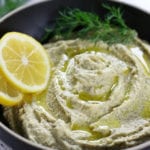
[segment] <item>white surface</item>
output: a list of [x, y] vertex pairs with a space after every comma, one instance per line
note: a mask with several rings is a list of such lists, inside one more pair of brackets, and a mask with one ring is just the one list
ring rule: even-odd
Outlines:
[[126, 3], [137, 7], [144, 10], [145, 11], [149, 13], [150, 13], [150, 0], [115, 0], [113, 1], [118, 1]]
[[[150, 13], [150, 0], [113, 0], [115, 1], [119, 1], [124, 3], [128, 3], [129, 4], [137, 7], [144, 10], [145, 11], [149, 13]], [[31, 3], [37, 2], [42, 0], [30, 0], [30, 4]]]

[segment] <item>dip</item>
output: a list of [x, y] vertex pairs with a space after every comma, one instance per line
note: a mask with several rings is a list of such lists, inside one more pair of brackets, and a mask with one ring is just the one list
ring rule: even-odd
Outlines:
[[141, 40], [137, 39], [135, 43], [131, 45], [116, 44], [108, 45], [101, 41], [96, 43], [86, 40], [76, 39], [74, 40], [63, 40], [45, 45], [45, 47], [50, 57], [51, 68], [49, 85], [45, 91], [36, 95], [26, 95], [25, 98], [29, 102], [24, 102], [21, 106], [17, 106], [9, 108], [5, 108], [4, 114], [13, 130], [32, 141], [49, 147], [58, 150], [92, 150], [110, 148], [112, 149], [129, 147], [133, 145], [142, 143], [150, 138], [150, 46]]

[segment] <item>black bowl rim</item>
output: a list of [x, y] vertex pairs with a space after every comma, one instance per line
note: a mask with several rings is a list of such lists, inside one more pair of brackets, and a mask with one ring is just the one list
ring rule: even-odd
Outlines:
[[16, 133], [1, 122], [0, 123], [0, 128], [1, 128], [11, 135], [20, 140], [27, 144], [28, 144], [36, 148], [39, 148], [43, 150], [51, 150], [51, 149], [45, 146], [38, 144], [35, 143], [20, 135]]
[[[1, 128], [11, 135], [27, 144], [28, 144], [34, 147], [40, 149], [38, 148], [45, 150], [51, 150], [53, 149], [39, 144], [37, 143], [35, 143], [20, 135], [16, 133], [5, 125], [0, 121], [0, 128]], [[41, 0], [43, 1], [39, 1], [34, 3], [27, 3], [22, 6], [21, 6], [5, 15], [0, 19], [0, 24], [7, 19], [13, 15], [20, 12], [25, 9], [29, 8], [33, 6], [38, 5], [42, 3], [44, 3], [50, 1], [54, 1], [52, 0]], [[148, 150], [144, 148], [150, 148], [150, 141], [148, 141], [141, 144], [137, 145], [136, 145], [132, 147], [130, 147], [124, 150], [145, 150], [143, 149]], [[107, 1], [112, 1], [112, 2], [121, 4], [135, 8], [138, 10], [147, 14], [150, 15], [150, 13], [147, 11], [140, 8], [140, 7], [129, 4], [126, 2], [119, 1], [113, 0], [109, 0]]]

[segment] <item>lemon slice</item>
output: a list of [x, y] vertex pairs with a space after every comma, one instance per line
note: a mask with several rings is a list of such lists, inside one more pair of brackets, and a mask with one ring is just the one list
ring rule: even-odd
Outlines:
[[50, 71], [50, 67], [49, 58], [45, 50], [41, 44], [33, 38], [28, 35], [22, 33], [16, 32], [9, 32], [4, 35], [1, 39], [0, 44], [0, 68], [3, 73], [9, 82], [11, 82], [14, 86], [20, 90], [25, 93], [32, 93], [41, 91], [46, 88], [49, 79]]
[[17, 90], [12, 87], [6, 80], [3, 76], [0, 75], [0, 104], [4, 105], [5, 106], [12, 106], [17, 104], [22, 100], [23, 96], [23, 94]]

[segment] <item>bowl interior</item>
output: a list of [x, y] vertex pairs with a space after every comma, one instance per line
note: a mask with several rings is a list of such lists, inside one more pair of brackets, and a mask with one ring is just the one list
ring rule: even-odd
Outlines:
[[[55, 23], [55, 19], [58, 15], [59, 14], [59, 10], [62, 10], [67, 7], [72, 8], [79, 8], [86, 11], [94, 12], [98, 14], [102, 17], [103, 17], [106, 12], [102, 7], [102, 3], [108, 3], [108, 4], [117, 6], [122, 7], [122, 9], [124, 13], [124, 18], [128, 26], [138, 31], [139, 37], [149, 42], [150, 42], [150, 29], [149, 31], [150, 23], [150, 15], [142, 11], [127, 5], [119, 3], [102, 0], [71, 0], [52, 0], [50, 1], [42, 1], [36, 4], [27, 6], [23, 6], [23, 7], [18, 9], [7, 15], [0, 20], [0, 37], [5, 33], [11, 31], [17, 31], [26, 33], [34, 37], [38, 40], [40, 41], [43, 36], [45, 32], [45, 28], [49, 27], [53, 27]], [[0, 122], [6, 123], [5, 119], [2, 116], [2, 109], [0, 106]], [[9, 137], [14, 135], [11, 135], [9, 132]]]

